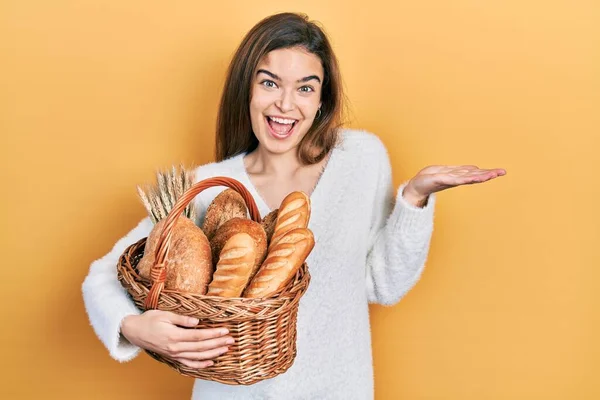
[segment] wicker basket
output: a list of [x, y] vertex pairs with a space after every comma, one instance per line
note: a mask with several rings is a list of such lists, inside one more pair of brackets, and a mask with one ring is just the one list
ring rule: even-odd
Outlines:
[[224, 298], [164, 289], [166, 273], [163, 263], [169, 250], [172, 229], [185, 208], [199, 192], [214, 186], [225, 186], [234, 189], [244, 198], [252, 219], [257, 222], [262, 221], [253, 197], [239, 181], [225, 177], [217, 177], [200, 181], [187, 190], [179, 199], [167, 217], [163, 231], [159, 237], [156, 253], [156, 264], [152, 267], [151, 280], [140, 277], [136, 267], [144, 252], [147, 237], [129, 246], [120, 257], [117, 266], [118, 278], [140, 310], [157, 309], [199, 318], [199, 329], [226, 327], [236, 342], [229, 346], [229, 351], [215, 358], [212, 366], [201, 369], [190, 368], [176, 361], [150, 351], [146, 351], [150, 356], [187, 376], [233, 385], [249, 385], [285, 372], [292, 364], [296, 355], [296, 321], [299, 301], [309, 285], [310, 275], [305, 262], [288, 285], [271, 297], [263, 299]]

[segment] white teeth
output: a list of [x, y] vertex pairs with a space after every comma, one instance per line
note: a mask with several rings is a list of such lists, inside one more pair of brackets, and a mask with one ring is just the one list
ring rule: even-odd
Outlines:
[[285, 124], [292, 124], [297, 121], [293, 119], [286, 119], [274, 117], [268, 117], [272, 120], [278, 123]]

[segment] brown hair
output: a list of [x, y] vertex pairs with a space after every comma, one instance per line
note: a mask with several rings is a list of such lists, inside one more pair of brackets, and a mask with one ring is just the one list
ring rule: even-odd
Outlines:
[[321, 111], [311, 127], [298, 146], [298, 157], [303, 164], [312, 164], [321, 161], [335, 145], [338, 137], [338, 129], [342, 124], [343, 91], [338, 63], [325, 32], [305, 15], [293, 13], [279, 13], [263, 19], [249, 31], [236, 51], [229, 67], [222, 95], [217, 119], [216, 142], [216, 160], [220, 161], [244, 152], [252, 152], [258, 145], [258, 141], [252, 130], [249, 107], [252, 85], [256, 68], [266, 54], [277, 49], [296, 47], [301, 47], [320, 58], [324, 71], [324, 77], [321, 94]]

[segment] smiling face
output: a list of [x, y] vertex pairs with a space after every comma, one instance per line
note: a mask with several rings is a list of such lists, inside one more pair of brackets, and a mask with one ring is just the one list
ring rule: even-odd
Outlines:
[[321, 87], [324, 77], [324, 71], [319, 57], [301, 48], [288, 48], [270, 51], [258, 64], [252, 85], [250, 107], [251, 122], [253, 131], [259, 142], [259, 146], [271, 153], [282, 154], [296, 148], [313, 123], [321, 103]]

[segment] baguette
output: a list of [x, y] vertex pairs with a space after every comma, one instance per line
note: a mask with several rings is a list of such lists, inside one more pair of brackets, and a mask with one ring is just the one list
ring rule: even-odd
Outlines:
[[286, 285], [293, 278], [312, 250], [314, 246], [314, 236], [311, 230], [307, 228], [296, 228], [283, 235], [278, 242], [270, 249], [267, 257], [254, 277], [244, 292], [242, 297], [255, 298], [265, 298], [271, 296]]
[[229, 238], [223, 247], [214, 273], [212, 282], [209, 284], [207, 295], [211, 296], [226, 297], [240, 297], [243, 291], [247, 285], [254, 268], [256, 253], [256, 245], [252, 237], [246, 233], [241, 232], [234, 235]]
[[267, 254], [267, 240], [265, 231], [259, 223], [249, 219], [236, 217], [227, 221], [219, 228], [210, 241], [212, 252], [213, 265], [217, 265], [222, 250], [229, 239], [236, 234], [243, 232], [249, 235], [254, 241], [256, 246], [255, 259], [252, 275], [256, 272], [264, 260]]
[[285, 234], [290, 231], [297, 228], [307, 228], [310, 218], [311, 208], [310, 199], [307, 194], [301, 191], [294, 191], [287, 195], [283, 200], [279, 209], [273, 234], [268, 248], [269, 252]]

